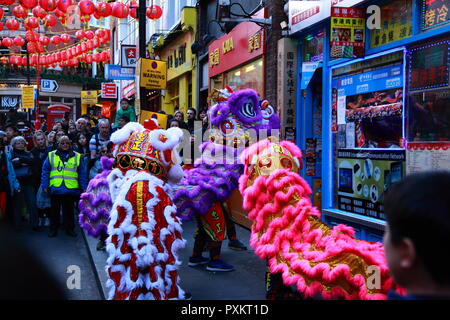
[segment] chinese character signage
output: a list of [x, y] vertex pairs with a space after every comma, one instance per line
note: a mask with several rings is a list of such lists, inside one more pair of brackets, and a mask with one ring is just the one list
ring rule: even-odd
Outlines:
[[364, 55], [365, 21], [365, 13], [363, 9], [336, 7], [331, 7], [331, 45], [330, 54], [332, 58], [348, 58], [363, 57]]
[[449, 23], [450, 21], [450, 12], [449, 14], [450, 2], [447, 0], [422, 0], [422, 30], [426, 30]]
[[140, 77], [140, 86], [149, 89], [158, 89], [165, 90], [167, 85], [167, 64], [165, 61], [146, 59], [139, 59], [138, 66]]
[[117, 90], [117, 85], [114, 83], [109, 83], [103, 82], [101, 85], [101, 96], [102, 98], [106, 98], [117, 99], [118, 89]]
[[412, 0], [396, 0], [381, 7], [381, 28], [378, 30], [370, 30], [370, 47], [372, 48], [376, 47], [407, 38], [412, 36]]
[[296, 98], [297, 62], [297, 45], [289, 38], [283, 38], [278, 41], [278, 76], [277, 91], [279, 92], [278, 97], [277, 105], [280, 111], [280, 115], [283, 131], [281, 132], [282, 138], [295, 143], [296, 137], [296, 133], [295, 129], [296, 125]]
[[410, 77], [409, 79], [410, 83], [409, 87], [411, 91], [441, 87], [449, 85], [449, 65], [448, 61], [450, 52], [449, 51], [450, 41], [442, 41], [433, 44], [411, 49], [409, 63]]
[[331, 4], [330, 0], [324, 0], [322, 1], [289, 1], [289, 25], [291, 33], [295, 33], [329, 17], [330, 13]]
[[125, 68], [134, 68], [136, 67], [137, 57], [137, 50], [135, 45], [122, 45], [121, 48], [121, 66]]

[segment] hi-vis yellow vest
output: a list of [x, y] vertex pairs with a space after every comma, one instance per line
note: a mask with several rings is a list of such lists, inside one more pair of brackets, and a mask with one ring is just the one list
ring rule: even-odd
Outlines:
[[81, 155], [75, 151], [75, 156], [70, 158], [65, 164], [61, 159], [56, 153], [56, 151], [51, 151], [48, 155], [49, 162], [51, 167], [50, 176], [50, 181], [49, 183], [50, 187], [60, 187], [64, 181], [66, 188], [71, 189], [75, 189], [79, 188], [78, 177], [78, 173], [77, 171], [80, 164], [81, 159]]

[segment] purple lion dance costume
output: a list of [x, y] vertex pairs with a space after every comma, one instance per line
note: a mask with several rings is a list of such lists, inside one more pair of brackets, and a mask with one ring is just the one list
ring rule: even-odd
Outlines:
[[82, 228], [86, 230], [89, 235], [95, 238], [99, 238], [103, 240], [107, 238], [107, 231], [111, 208], [113, 203], [112, 202], [107, 179], [108, 175], [111, 173], [115, 158], [101, 157], [101, 162], [103, 171], [92, 179], [89, 183], [85, 193], [81, 194], [79, 204], [78, 206], [80, 211], [79, 218], [79, 223]]
[[175, 186], [174, 202], [177, 207], [177, 215], [184, 220], [189, 220], [196, 216], [200, 221], [202, 226], [208, 235], [211, 241], [219, 242], [224, 240], [226, 235], [226, 223], [222, 205], [238, 187], [238, 181], [245, 167], [239, 161], [239, 156], [246, 146], [254, 142], [263, 134], [270, 136], [272, 130], [280, 128], [280, 122], [272, 107], [266, 100], [260, 100], [257, 92], [251, 89], [245, 89], [234, 92], [229, 87], [221, 91], [222, 95], [219, 102], [211, 107], [208, 112], [210, 120], [210, 141], [204, 142], [200, 147], [201, 157], [195, 161], [194, 168], [186, 171], [186, 178], [179, 184]]

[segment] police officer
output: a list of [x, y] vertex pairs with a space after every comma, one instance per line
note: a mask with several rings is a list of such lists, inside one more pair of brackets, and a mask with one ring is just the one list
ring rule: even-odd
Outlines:
[[64, 225], [67, 235], [75, 238], [74, 225], [74, 203], [78, 200], [80, 195], [87, 187], [87, 178], [86, 167], [83, 162], [84, 160], [78, 152], [73, 151], [71, 141], [67, 136], [63, 136], [57, 141], [58, 146], [57, 150], [48, 153], [48, 156], [44, 163], [42, 170], [42, 188], [44, 192], [49, 192], [51, 200], [50, 227], [49, 237], [56, 237], [58, 228], [60, 223], [60, 212], [62, 207]]

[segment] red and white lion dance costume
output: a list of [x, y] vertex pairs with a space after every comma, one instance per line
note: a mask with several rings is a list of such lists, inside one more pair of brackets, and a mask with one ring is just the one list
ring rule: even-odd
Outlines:
[[[259, 257], [267, 259], [271, 274], [281, 273], [284, 285], [295, 286], [304, 298], [313, 298], [319, 295], [326, 299], [385, 299], [388, 291], [395, 287], [387, 266], [382, 244], [369, 242], [355, 239], [353, 228], [343, 225], [338, 225], [332, 228], [322, 222], [319, 210], [310, 201], [311, 188], [297, 172], [301, 167], [301, 153], [297, 146], [287, 141], [275, 143], [267, 139], [254, 144], [244, 151], [241, 159], [245, 166], [245, 172], [240, 178], [240, 191], [244, 198], [243, 207], [249, 211], [248, 216], [253, 223], [250, 243]], [[371, 283], [370, 276], [378, 271], [379, 283]]]
[[176, 208], [172, 202], [172, 188], [170, 183], [177, 183], [184, 175], [183, 171], [177, 163], [177, 155], [173, 150], [181, 142], [182, 132], [178, 127], [160, 131], [151, 120], [146, 128], [137, 123], [130, 123], [112, 135], [111, 140], [115, 145], [116, 167], [108, 176], [109, 187], [113, 205], [108, 226], [107, 251], [109, 255], [106, 270], [110, 279], [107, 284], [110, 288], [109, 299], [126, 300], [144, 299], [151, 300], [184, 299], [184, 292], [179, 286], [178, 269], [181, 263], [178, 259], [178, 251], [186, 246], [182, 234], [181, 222], [176, 216]]

